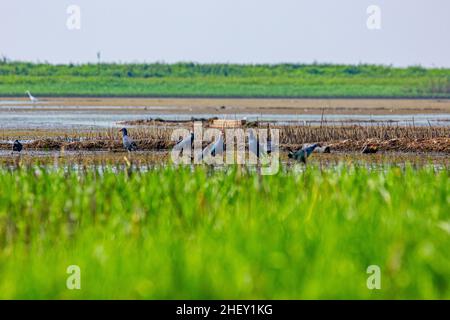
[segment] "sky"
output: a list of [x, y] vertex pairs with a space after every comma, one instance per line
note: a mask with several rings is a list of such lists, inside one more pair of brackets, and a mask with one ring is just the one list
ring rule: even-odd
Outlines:
[[[203, 63], [369, 63], [399, 66], [421, 65], [427, 67], [450, 67], [450, 0], [444, 0], [210, 0], [0, 0], [0, 54], [14, 60], [60, 63], [96, 62], [99, 51], [103, 62], [172, 62], [189, 61]], [[67, 11], [71, 5], [79, 9], [79, 15]], [[372, 5], [377, 6], [377, 12], [367, 9]]]

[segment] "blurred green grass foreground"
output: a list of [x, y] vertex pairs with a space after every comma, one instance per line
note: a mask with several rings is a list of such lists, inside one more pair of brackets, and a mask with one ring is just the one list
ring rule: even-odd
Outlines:
[[[33, 169], [0, 169], [0, 298], [47, 299], [119, 299], [220, 299], [224, 298], [247, 299], [259, 298], [276, 299], [363, 299], [450, 298], [450, 199], [449, 174], [448, 170], [436, 171], [432, 168], [389, 167], [378, 170], [349, 166], [330, 169], [308, 168], [301, 172], [289, 171], [272, 176], [262, 176], [235, 168], [212, 172], [202, 168], [157, 168], [144, 172], [116, 172], [107, 168], [101, 172], [90, 170], [83, 172], [73, 170]], [[367, 286], [367, 268], [372, 265], [380, 266], [381, 289], [370, 290]], [[69, 265], [80, 266], [80, 290], [69, 290], [66, 285]]]

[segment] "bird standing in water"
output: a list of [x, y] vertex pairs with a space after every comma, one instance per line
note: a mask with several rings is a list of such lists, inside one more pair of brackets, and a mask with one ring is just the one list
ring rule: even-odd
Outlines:
[[124, 148], [129, 151], [135, 151], [137, 150], [137, 146], [135, 142], [128, 136], [128, 133], [126, 128], [122, 128], [119, 132], [122, 132], [123, 136], [122, 139]]
[[194, 133], [190, 131], [189, 135], [188, 135], [182, 139], [179, 140], [176, 144], [175, 149], [183, 151], [181, 153], [184, 157], [184, 153], [187, 152], [192, 158], [191, 153], [193, 148], [194, 140]]
[[30, 92], [30, 91], [27, 90], [26, 93], [28, 94], [29, 98], [32, 103], [35, 103], [39, 100], [33, 96]]
[[12, 147], [13, 152], [18, 152], [20, 153], [23, 148], [23, 145], [17, 140], [15, 140]]
[[204, 148], [200, 157], [199, 160], [202, 159], [209, 157], [223, 154], [224, 148], [224, 142], [222, 133], [220, 133], [220, 135], [214, 143]]
[[254, 130], [249, 130], [248, 143], [249, 141], [249, 152], [253, 153], [257, 158], [261, 157], [266, 156], [271, 153], [271, 151], [272, 143], [270, 139], [266, 142], [260, 142], [255, 135], [255, 134]]
[[298, 160], [306, 164], [307, 159], [312, 153], [319, 145], [318, 144], [314, 144], [302, 148], [295, 152], [290, 152], [288, 156], [288, 157], [293, 159]]
[[363, 148], [361, 152], [361, 153], [366, 154], [373, 154], [377, 152], [378, 150], [378, 146], [373, 144], [365, 144]]
[[184, 148], [188, 148], [186, 147], [190, 146], [192, 150], [192, 148], [194, 141], [194, 134], [192, 131], [190, 134], [183, 139], [179, 140], [176, 145], [181, 149]]

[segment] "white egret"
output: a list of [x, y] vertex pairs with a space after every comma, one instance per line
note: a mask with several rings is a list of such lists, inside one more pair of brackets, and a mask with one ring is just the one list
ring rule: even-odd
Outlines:
[[30, 91], [27, 90], [26, 93], [28, 94], [29, 98], [32, 103], [35, 103], [39, 100], [31, 94]]

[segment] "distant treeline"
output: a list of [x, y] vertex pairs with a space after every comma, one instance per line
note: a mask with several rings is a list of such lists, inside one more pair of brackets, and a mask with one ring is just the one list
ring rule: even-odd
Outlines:
[[246, 77], [265, 76], [308, 77], [315, 76], [340, 77], [344, 76], [385, 77], [395, 76], [402, 77], [445, 76], [450, 76], [450, 69], [429, 69], [419, 66], [413, 66], [405, 68], [396, 68], [389, 66], [363, 64], [359, 65], [308, 64], [213, 64], [181, 63], [167, 64], [163, 63], [135, 64], [102, 63], [98, 64], [72, 64], [56, 65], [43, 63], [9, 62], [2, 61], [0, 65], [0, 75], [41, 76], [93, 76], [150, 78], [155, 77], [182, 77], [203, 76]]
[[262, 64], [254, 65], [179, 63], [124, 64], [112, 63], [55, 65], [43, 63], [11, 62], [3, 59], [0, 63], [0, 96], [22, 96], [27, 89], [40, 96], [134, 96], [157, 97], [319, 97], [428, 98], [450, 98], [450, 69], [413, 66], [406, 68], [399, 68], [388, 66], [362, 64], [358, 65], [308, 64]]

